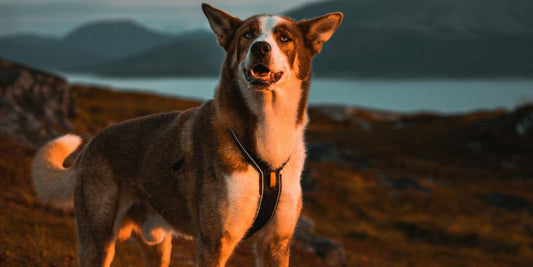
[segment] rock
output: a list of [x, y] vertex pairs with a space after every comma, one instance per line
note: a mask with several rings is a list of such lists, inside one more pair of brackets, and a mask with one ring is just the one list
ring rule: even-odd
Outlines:
[[528, 199], [524, 197], [515, 195], [501, 193], [499, 192], [493, 192], [485, 195], [485, 199], [489, 204], [500, 207], [504, 208], [511, 211], [521, 211], [530, 208], [530, 211], [533, 211], [533, 209], [530, 207]]
[[302, 174], [300, 183], [302, 188], [302, 191], [305, 193], [312, 192], [316, 192], [320, 191], [320, 187], [317, 181], [311, 174], [312, 170], [305, 170]]
[[315, 224], [313, 220], [308, 217], [304, 216], [300, 216], [297, 225], [298, 230], [301, 231], [309, 233], [314, 233], [315, 229]]
[[431, 193], [432, 191], [430, 188], [426, 187], [421, 184], [420, 183], [418, 179], [410, 177], [403, 177], [395, 179], [390, 178], [386, 175], [384, 174], [380, 174], [379, 178], [383, 184], [393, 189], [398, 190], [404, 190], [411, 189], [427, 193]]
[[328, 238], [318, 236], [314, 234], [314, 223], [309, 217], [301, 216], [298, 222], [294, 237], [299, 246], [302, 246], [304, 250], [315, 254], [320, 257], [326, 266], [343, 266], [346, 262], [346, 254], [344, 248], [337, 242]]
[[524, 136], [533, 135], [533, 111], [528, 112], [530, 113], [524, 114], [524, 115], [516, 124], [515, 128], [516, 132], [519, 136]]
[[339, 159], [338, 153], [336, 148], [331, 144], [327, 143], [313, 143], [309, 142], [307, 146], [307, 156], [306, 160], [310, 162], [330, 161], [334, 161]]
[[335, 122], [341, 123], [342, 122], [348, 122], [353, 123], [360, 127], [363, 130], [369, 130], [372, 128], [372, 124], [376, 122], [393, 122], [398, 121], [401, 117], [400, 115], [383, 111], [374, 110], [360, 109], [352, 107], [348, 107], [332, 105], [322, 105], [312, 108], [318, 110], [319, 113], [329, 118]]
[[72, 130], [69, 120], [74, 114], [74, 106], [70, 89], [65, 80], [56, 76], [40, 71], [35, 70], [0, 59], [0, 133], [2, 133], [32, 145], [39, 145], [56, 136], [61, 132]]
[[461, 134], [466, 137], [465, 148], [474, 154], [497, 154], [506, 153], [514, 155], [529, 157], [533, 150], [533, 105], [529, 104], [520, 107], [510, 112], [503, 111], [497, 112], [492, 116], [479, 120], [464, 128]]
[[333, 121], [338, 122], [347, 122], [345, 121], [351, 122], [355, 120], [354, 116], [353, 115], [353, 109], [348, 107], [335, 106], [331, 105], [333, 106], [323, 106], [319, 108], [320, 112], [324, 115], [332, 119]]
[[355, 147], [348, 146], [341, 144], [332, 143], [328, 142], [309, 142], [307, 145], [307, 156], [306, 161], [310, 163], [315, 162], [333, 162], [341, 164], [348, 167], [353, 167], [365, 169], [370, 167], [369, 159], [365, 156], [359, 153]]

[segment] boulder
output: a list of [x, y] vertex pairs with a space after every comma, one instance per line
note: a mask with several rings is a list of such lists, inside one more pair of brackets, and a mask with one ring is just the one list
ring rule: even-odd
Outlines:
[[68, 119], [74, 116], [74, 106], [70, 88], [64, 79], [51, 74], [29, 68], [0, 59], [0, 133], [19, 140], [34, 146], [40, 145], [63, 132], [73, 130]]
[[314, 222], [309, 218], [302, 215], [299, 219], [294, 236], [297, 246], [299, 246], [305, 251], [316, 254], [317, 256], [321, 258], [326, 266], [344, 266], [346, 262], [346, 254], [344, 248], [337, 242], [331, 239], [319, 236], [314, 233]]

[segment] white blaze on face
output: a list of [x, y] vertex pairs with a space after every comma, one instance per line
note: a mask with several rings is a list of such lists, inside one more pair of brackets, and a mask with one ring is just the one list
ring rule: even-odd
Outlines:
[[299, 103], [302, 96], [302, 81], [296, 76], [297, 72], [291, 68], [286, 54], [282, 51], [274, 31], [279, 26], [284, 23], [291, 23], [281, 16], [263, 16], [258, 18], [260, 28], [255, 38], [249, 46], [246, 56], [239, 67], [248, 71], [255, 64], [255, 59], [251, 52], [252, 45], [261, 41], [268, 42], [271, 48], [268, 69], [275, 73], [283, 72], [281, 79], [269, 86], [268, 90], [251, 90], [246, 80], [244, 72], [240, 72], [242, 76], [238, 79], [239, 87], [246, 102], [252, 112], [259, 118], [255, 135], [257, 152], [264, 160], [277, 168], [281, 166], [291, 155], [297, 144], [303, 143], [302, 133], [306, 123], [296, 125]]
[[285, 19], [279, 16], [264, 16], [259, 18], [260, 27], [260, 31], [255, 39], [250, 46], [247, 53], [246, 57], [244, 61], [244, 66], [248, 68], [252, 67], [252, 58], [251, 47], [256, 43], [262, 41], [268, 42], [271, 47], [271, 54], [270, 65], [266, 66], [273, 72], [278, 72], [282, 71], [287, 73], [289, 66], [287, 58], [280, 48], [274, 34], [274, 30], [277, 25], [285, 20]]

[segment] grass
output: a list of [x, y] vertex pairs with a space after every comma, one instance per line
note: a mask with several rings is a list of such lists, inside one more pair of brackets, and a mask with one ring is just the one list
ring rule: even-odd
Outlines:
[[[305, 173], [317, 186], [304, 194], [304, 214], [315, 221], [317, 234], [335, 239], [343, 245], [347, 255], [347, 266], [528, 266], [533, 260], [533, 169], [531, 165], [533, 158], [531, 138], [513, 135], [513, 124], [516, 119], [502, 111], [483, 112], [447, 117], [432, 115], [388, 116], [398, 117], [392, 120], [368, 111], [358, 110], [353, 113], [353, 120], [335, 121], [318, 109], [310, 109], [311, 123], [308, 128], [307, 139], [310, 144], [325, 144], [338, 153], [331, 159], [324, 158], [307, 162]], [[1, 156], [0, 161], [0, 232], [0, 265], [13, 266], [74, 266], [76, 261], [74, 220], [72, 214], [50, 210], [36, 202], [30, 184], [29, 166], [34, 148], [2, 135], [0, 142]], [[192, 107], [199, 103], [136, 93], [118, 93], [113, 91], [75, 86], [76, 116], [71, 119], [75, 133], [92, 135], [107, 126], [119, 121], [148, 114]], [[195, 241], [174, 240], [172, 266], [190, 266], [196, 263]], [[114, 266], [140, 266], [142, 261], [139, 250], [129, 242], [118, 244]], [[530, 208], [514, 210], [488, 203], [487, 195], [496, 192], [516, 196], [527, 200]], [[293, 266], [321, 266], [321, 260], [295, 242], [291, 262]], [[253, 262], [250, 244], [243, 242], [230, 259], [229, 266], [247, 266]]]

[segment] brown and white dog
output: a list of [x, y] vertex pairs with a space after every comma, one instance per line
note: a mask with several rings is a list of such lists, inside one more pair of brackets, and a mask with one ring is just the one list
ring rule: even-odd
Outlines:
[[203, 3], [202, 8], [226, 55], [214, 100], [209, 100], [199, 107], [183, 111], [154, 115], [131, 120], [104, 129], [84, 147], [71, 167], [63, 168], [63, 160], [80, 145], [80, 138], [74, 135], [66, 135], [50, 142], [39, 150], [32, 163], [33, 181], [39, 199], [43, 202], [66, 208], [74, 207], [78, 239], [78, 261], [81, 266], [109, 266], [113, 260], [115, 241], [132, 238], [143, 250], [148, 266], [168, 266], [170, 259], [172, 235], [196, 237], [200, 266], [224, 266], [237, 244], [241, 241], [252, 224], [258, 207], [259, 193], [258, 173], [247, 161], [229, 132], [233, 130], [245, 149], [273, 169], [279, 168], [288, 160], [282, 171], [283, 187], [276, 210], [271, 220], [252, 236], [257, 257], [257, 266], [288, 266], [289, 246], [302, 205], [300, 180], [305, 158], [304, 133], [307, 122], [307, 99], [310, 82], [312, 57], [321, 50], [322, 44], [330, 38], [342, 20], [342, 13], [333, 13], [314, 19], [295, 22], [288, 18], [276, 15], [258, 15], [242, 20]]

